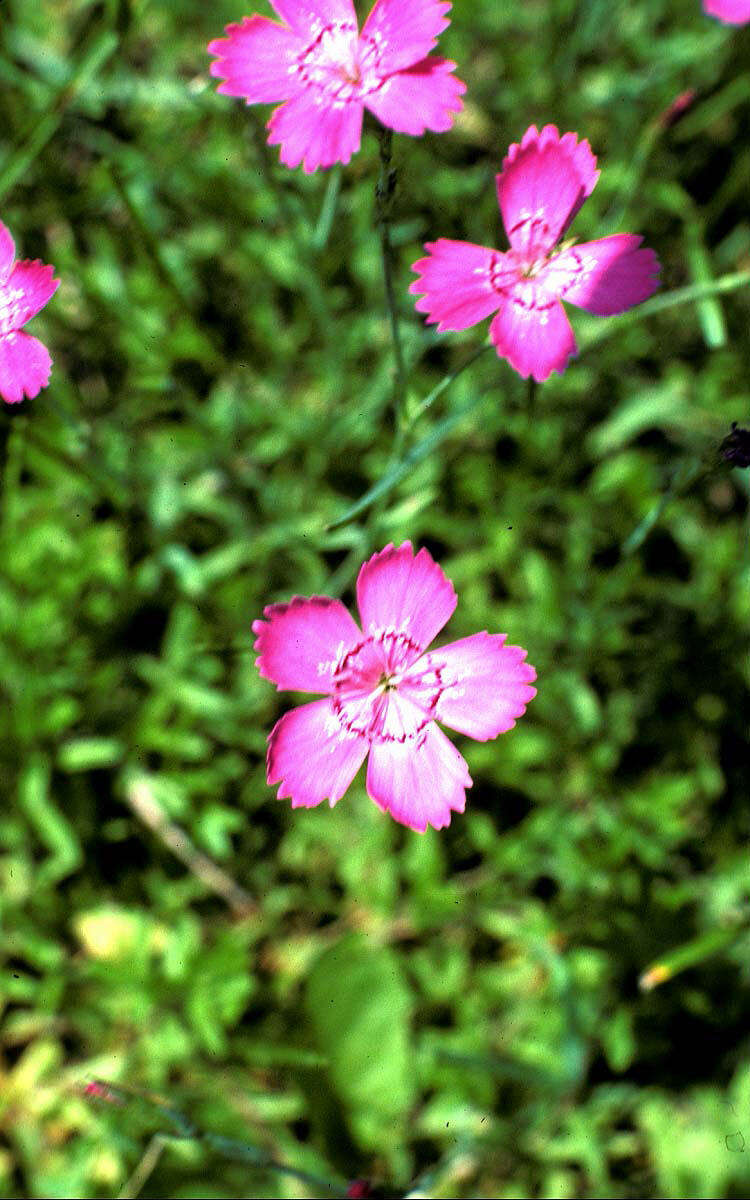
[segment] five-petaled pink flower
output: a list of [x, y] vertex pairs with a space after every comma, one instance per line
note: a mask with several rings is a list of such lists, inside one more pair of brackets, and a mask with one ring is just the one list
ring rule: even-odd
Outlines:
[[472, 784], [465, 761], [435, 722], [439, 722], [482, 742], [511, 729], [537, 690], [530, 685], [537, 675], [520, 647], [504, 645], [506, 635], [481, 632], [430, 652], [428, 646], [449, 619], [458, 601], [452, 584], [424, 548], [415, 555], [408, 541], [396, 549], [391, 543], [361, 567], [356, 586], [362, 631], [340, 601], [322, 596], [294, 597], [290, 603], [269, 606], [254, 624], [259, 673], [281, 688], [322, 694], [326, 697], [290, 711], [277, 722], [268, 739], [267, 776], [269, 785], [280, 784], [278, 798], [291, 798], [293, 807], [314, 807], [327, 797], [332, 807], [344, 794], [369, 753], [366, 787], [373, 802], [400, 822], [419, 832], [448, 825], [452, 811], [464, 811], [465, 789]]
[[504, 253], [471, 243], [443, 239], [424, 245], [429, 255], [412, 266], [420, 276], [409, 290], [422, 297], [415, 306], [440, 330], [463, 330], [496, 312], [489, 331], [499, 356], [506, 358], [521, 375], [543, 381], [555, 370], [562, 373], [577, 347], [561, 299], [600, 316], [619, 314], [649, 297], [657, 287], [658, 260], [652, 250], [640, 249], [641, 237], [621, 233], [583, 244], [558, 243], [597, 181], [596, 160], [586, 139], [578, 143], [576, 133], [561, 134], [550, 124], [540, 132], [532, 125], [519, 144], [512, 144], [496, 179], [498, 201], [511, 249]]
[[726, 23], [735, 24], [742, 24], [750, 22], [750, 0], [704, 0], [703, 8], [706, 13]]
[[48, 384], [51, 368], [51, 358], [45, 346], [33, 336], [22, 331], [22, 327], [45, 306], [58, 287], [60, 281], [53, 278], [55, 268], [37, 261], [15, 261], [15, 248], [11, 233], [0, 221], [0, 395], [8, 403], [18, 403], [25, 397], [33, 398]]
[[450, 129], [454, 114], [461, 110], [465, 85], [452, 74], [457, 64], [429, 54], [448, 23], [449, 0], [377, 0], [360, 34], [352, 0], [270, 0], [285, 25], [256, 14], [226, 28], [227, 38], [211, 41], [207, 50], [218, 58], [211, 65], [211, 74], [224, 80], [217, 91], [245, 98], [247, 103], [281, 103], [268, 122], [270, 145], [281, 144], [281, 162], [292, 168], [302, 163], [306, 173], [340, 162], [347, 163], [360, 146], [364, 108], [369, 109], [383, 124], [398, 132], [421, 136], [427, 129], [440, 133]]

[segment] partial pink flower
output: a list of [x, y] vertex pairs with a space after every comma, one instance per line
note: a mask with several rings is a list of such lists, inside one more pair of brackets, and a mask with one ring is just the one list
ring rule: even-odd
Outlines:
[[8, 403], [19, 403], [24, 397], [33, 398], [48, 384], [51, 368], [51, 358], [45, 346], [33, 336], [22, 331], [24, 325], [45, 306], [58, 287], [60, 281], [53, 278], [55, 268], [37, 261], [15, 261], [15, 248], [11, 233], [0, 221], [0, 395]]
[[739, 25], [750, 22], [750, 0], [704, 0], [703, 7], [707, 14], [713, 16], [726, 23]]
[[444, 132], [451, 128], [454, 114], [461, 110], [465, 85], [452, 74], [457, 64], [429, 54], [449, 22], [450, 0], [377, 0], [360, 33], [352, 0], [270, 0], [284, 25], [256, 14], [226, 28], [227, 37], [210, 42], [208, 52], [217, 57], [210, 69], [212, 75], [223, 80], [218, 92], [245, 98], [247, 103], [281, 103], [269, 120], [269, 145], [281, 145], [280, 161], [291, 168], [302, 164], [306, 173], [340, 162], [347, 163], [360, 146], [364, 108], [369, 109], [383, 124], [398, 132], [419, 136], [427, 130]]
[[657, 288], [659, 264], [653, 250], [639, 249], [642, 238], [624, 233], [577, 245], [560, 239], [600, 177], [588, 141], [578, 142], [576, 133], [561, 134], [550, 124], [540, 132], [532, 125], [519, 144], [512, 144], [496, 179], [498, 200], [510, 247], [505, 253], [471, 243], [443, 239], [424, 245], [429, 255], [412, 265], [419, 276], [409, 290], [420, 297], [415, 307], [442, 331], [461, 331], [495, 313], [489, 332], [497, 351], [520, 375], [542, 382], [554, 371], [562, 372], [577, 349], [573, 331], [560, 301], [564, 300], [599, 316], [618, 314], [648, 298]]
[[269, 785], [280, 784], [278, 798], [291, 798], [292, 807], [314, 807], [328, 797], [331, 807], [343, 796], [368, 755], [366, 787], [373, 802], [400, 822], [419, 832], [448, 825], [452, 811], [464, 812], [466, 788], [473, 784], [465, 760], [437, 725], [436, 721], [483, 742], [511, 729], [537, 691], [531, 684], [537, 676], [520, 647], [505, 645], [506, 635], [482, 632], [434, 650], [427, 649], [453, 613], [458, 599], [452, 585], [425, 548], [415, 554], [409, 541], [396, 548], [391, 544], [371, 557], [360, 569], [356, 589], [362, 630], [340, 601], [321, 596], [294, 597], [289, 604], [270, 605], [253, 625], [259, 673], [282, 689], [321, 693], [325, 697], [289, 711], [277, 722], [268, 739], [267, 776]]

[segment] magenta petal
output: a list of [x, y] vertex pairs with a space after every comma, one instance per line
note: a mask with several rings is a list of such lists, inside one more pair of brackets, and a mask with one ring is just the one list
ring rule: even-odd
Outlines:
[[362, 38], [372, 37], [378, 45], [380, 52], [380, 61], [386, 71], [396, 71], [411, 66], [427, 56], [434, 47], [440, 34], [450, 22], [447, 15], [452, 5], [446, 0], [376, 0], [362, 30]]
[[654, 293], [658, 286], [659, 261], [651, 249], [639, 249], [643, 238], [635, 235], [618, 234], [591, 242], [579, 244], [550, 260], [545, 272], [545, 281], [553, 286], [557, 271], [564, 283], [559, 292], [563, 299], [593, 314], [601, 316], [616, 315], [642, 302]]
[[344, 795], [367, 754], [369, 743], [365, 738], [349, 733], [343, 729], [333, 711], [330, 700], [326, 698], [298, 707], [285, 714], [277, 723], [269, 736], [267, 758], [267, 780], [269, 785], [279, 784], [278, 799], [291, 798], [293, 807], [314, 807], [327, 797], [332, 806]]
[[343, 22], [357, 24], [357, 17], [351, 0], [271, 0], [271, 4], [281, 19], [292, 29], [312, 42], [321, 28], [335, 22]]
[[356, 99], [342, 104], [326, 106], [320, 94], [305, 90], [274, 111], [268, 124], [270, 145], [281, 144], [280, 160], [285, 165], [293, 168], [301, 164], [308, 175], [320, 167], [326, 168], [337, 162], [347, 163], [360, 146], [364, 106]]
[[415, 673], [425, 669], [438, 669], [444, 689], [440, 696], [435, 714], [435, 719], [477, 740], [485, 741], [511, 729], [537, 691], [530, 685], [536, 678], [535, 669], [525, 662], [526, 651], [519, 647], [504, 645], [507, 635], [493, 635], [481, 632], [435, 650], [424, 656], [413, 667]]
[[512, 144], [504, 161], [502, 173], [496, 177], [498, 199], [506, 231], [512, 247], [526, 257], [533, 257], [551, 250], [597, 182], [599, 174], [588, 141], [578, 142], [576, 133], [560, 134], [555, 126], [547, 125], [539, 133], [533, 125], [526, 132], [520, 144]]
[[45, 346], [34, 337], [23, 332], [11, 332], [0, 335], [0, 395], [8, 403], [19, 403], [24, 397], [33, 398], [48, 384], [51, 370], [51, 358]]
[[210, 74], [225, 81], [217, 89], [220, 93], [244, 97], [248, 103], [276, 103], [288, 99], [297, 89], [289, 73], [297, 55], [304, 49], [304, 43], [288, 29], [264, 17], [255, 15], [243, 19], [241, 23], [226, 26], [227, 37], [213, 40], [208, 46], [208, 52], [217, 57], [210, 67]]
[[25, 261], [17, 262], [7, 278], [0, 286], [0, 334], [20, 329], [46, 305], [59, 286], [59, 280], [54, 278], [54, 267], [37, 261]]
[[553, 300], [540, 307], [525, 304], [509, 293], [490, 326], [490, 335], [499, 356], [506, 358], [514, 369], [524, 378], [531, 376], [538, 382], [546, 380], [553, 370], [563, 372], [571, 356], [575, 354], [577, 349], [571, 326], [559, 301]]
[[414, 263], [412, 269], [421, 276], [411, 284], [409, 291], [413, 294], [424, 294], [415, 306], [419, 312], [426, 313], [428, 323], [437, 323], [439, 331], [466, 329], [495, 312], [502, 301], [492, 284], [492, 268], [496, 259], [504, 257], [490, 249], [470, 243], [440, 238], [437, 242], [425, 244], [429, 256]]
[[704, 11], [708, 14], [716, 17], [725, 23], [742, 24], [750, 21], [750, 0], [704, 0]]
[[0, 221], [0, 282], [4, 281], [9, 274], [13, 265], [15, 254], [15, 247], [13, 239], [7, 227]]
[[449, 825], [452, 811], [464, 812], [465, 789], [473, 785], [466, 762], [441, 730], [432, 722], [425, 730], [421, 743], [384, 742], [372, 745], [367, 772], [367, 791], [373, 801], [397, 821], [418, 832], [424, 832], [429, 824], [438, 830]]
[[420, 136], [427, 130], [434, 132], [445, 132], [451, 128], [455, 114], [462, 110], [461, 95], [466, 91], [466, 85], [452, 74], [457, 64], [431, 55], [422, 61], [387, 78], [378, 89], [368, 94], [364, 100], [367, 107], [383, 124], [397, 132]]
[[425, 548], [421, 548], [415, 557], [411, 544], [406, 541], [397, 549], [391, 544], [373, 556], [361, 567], [357, 581], [357, 598], [363, 629], [366, 634], [389, 629], [404, 633], [421, 649], [425, 649], [449, 619], [456, 607], [457, 599], [453, 586]]
[[296, 596], [287, 604], [270, 605], [264, 609], [264, 618], [253, 621], [252, 630], [258, 636], [254, 647], [259, 656], [256, 664], [261, 675], [275, 683], [277, 688], [326, 694], [332, 690], [332, 675], [343, 653], [361, 641], [361, 633], [347, 609], [339, 600], [321, 596], [307, 598]]

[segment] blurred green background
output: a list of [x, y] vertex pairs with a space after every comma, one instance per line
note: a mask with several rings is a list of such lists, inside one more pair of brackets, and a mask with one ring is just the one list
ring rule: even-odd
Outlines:
[[[0, 904], [0, 1195], [11, 1197], [218, 1197], [328, 1194], [260, 1164], [265, 1154], [337, 1184], [360, 1174], [397, 1190], [447, 1197], [748, 1196], [750, 1184], [750, 813], [748, 779], [750, 580], [747, 473], [721, 464], [717, 450], [732, 421], [750, 423], [750, 290], [604, 322], [572, 312], [581, 358], [532, 394], [506, 364], [486, 353], [426, 409], [419, 402], [482, 343], [487, 327], [439, 337], [424, 327], [406, 291], [422, 240], [442, 235], [502, 245], [493, 181], [506, 149], [534, 121], [579, 131], [598, 153], [602, 179], [572, 229], [582, 239], [617, 230], [641, 233], [662, 258], [664, 292], [750, 268], [750, 30], [728, 30], [701, 15], [699, 0], [458, 0], [440, 47], [469, 85], [466, 109], [450, 135], [396, 139], [396, 284], [410, 373], [410, 470], [375, 508], [330, 533], [325, 529], [393, 466], [392, 361], [374, 219], [377, 143], [371, 132], [347, 169], [309, 176], [281, 169], [263, 137], [269, 111], [215, 95], [205, 44], [248, 10], [241, 0], [5, 0], [0, 31], [0, 211], [22, 255], [55, 263], [62, 286], [31, 329], [49, 344], [55, 363], [50, 389], [0, 416]], [[294, 812], [264, 783], [265, 734], [296, 698], [278, 695], [254, 670], [250, 625], [265, 604], [316, 591], [350, 598], [359, 563], [377, 547], [406, 538], [433, 551], [460, 594], [450, 640], [487, 627], [528, 648], [540, 693], [513, 733], [484, 745], [457, 738], [475, 781], [464, 817], [419, 837], [383, 816], [367, 798], [361, 776], [336, 808]], [[97, 1077], [169, 1102], [208, 1136], [158, 1140], [181, 1129], [146, 1098], [94, 1103], [82, 1090]], [[698, 92], [690, 112], [668, 129], [658, 116], [688, 87]]]

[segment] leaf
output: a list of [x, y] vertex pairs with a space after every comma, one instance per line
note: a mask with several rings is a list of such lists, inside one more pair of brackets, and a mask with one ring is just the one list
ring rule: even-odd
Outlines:
[[344, 1105], [351, 1111], [353, 1128], [363, 1145], [383, 1145], [383, 1128], [403, 1121], [415, 1097], [415, 1071], [410, 1036], [412, 999], [397, 957], [386, 947], [371, 948], [360, 936], [352, 935], [338, 942], [318, 959], [309, 976], [306, 1000], [309, 1015], [321, 1051], [328, 1057], [333, 1084]]

